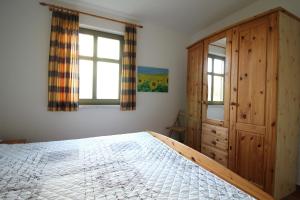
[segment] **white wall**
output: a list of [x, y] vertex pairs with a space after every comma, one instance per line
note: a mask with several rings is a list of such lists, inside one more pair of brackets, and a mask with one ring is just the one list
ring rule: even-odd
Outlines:
[[[259, 0], [254, 3], [234, 13], [233, 13], [227, 17], [205, 28], [200, 30], [191, 37], [190, 44], [191, 44], [212, 33], [222, 29], [223, 28], [231, 25], [244, 19], [246, 19], [267, 10], [278, 7], [282, 7], [289, 11], [298, 16], [300, 16], [300, 0]], [[300, 168], [299, 164], [298, 164], [299, 168], [298, 173], [298, 180], [297, 182], [299, 186], [300, 184]], [[298, 163], [299, 163], [300, 163], [300, 144], [299, 146], [299, 159]]]
[[[81, 108], [78, 112], [47, 112], [47, 76], [50, 24], [51, 15], [47, 8], [39, 5], [37, 0], [5, 0], [0, 7], [0, 103], [0, 138], [25, 138], [31, 141], [43, 141], [87, 137], [138, 131], [148, 129], [165, 132], [164, 128], [172, 123], [179, 109], [184, 107], [185, 98], [186, 56], [185, 48], [188, 40], [188, 36], [178, 34], [170, 30], [145, 22], [141, 22], [144, 28], [138, 30], [137, 65], [143, 65], [169, 68], [169, 93], [137, 93], [137, 110], [132, 112], [119, 112], [119, 106], [102, 106]], [[81, 16], [80, 21], [83, 24], [122, 33], [123, 28], [119, 25], [104, 23], [91, 18]]]

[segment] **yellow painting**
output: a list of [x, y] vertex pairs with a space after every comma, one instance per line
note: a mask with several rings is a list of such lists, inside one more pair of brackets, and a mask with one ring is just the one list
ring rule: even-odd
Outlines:
[[168, 92], [168, 69], [162, 68], [147, 67], [139, 66], [138, 69], [138, 92]]

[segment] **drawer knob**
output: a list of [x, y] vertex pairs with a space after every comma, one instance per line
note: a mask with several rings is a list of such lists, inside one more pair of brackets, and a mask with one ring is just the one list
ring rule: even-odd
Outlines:
[[216, 134], [216, 130], [211, 130], [211, 132]]

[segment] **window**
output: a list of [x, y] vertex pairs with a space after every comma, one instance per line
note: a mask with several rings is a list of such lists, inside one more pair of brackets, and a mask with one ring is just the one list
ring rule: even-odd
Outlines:
[[120, 87], [121, 60], [122, 56], [123, 36], [103, 32], [80, 28], [79, 35], [79, 75], [80, 79], [79, 86], [79, 99], [80, 104], [93, 105], [104, 104], [119, 104]]
[[208, 77], [207, 83], [208, 81], [208, 104], [213, 104], [220, 105], [224, 104], [224, 86], [225, 74], [224, 76], [225, 70], [225, 58], [223, 57], [218, 56], [210, 54], [209, 56], [208, 54], [208, 67], [207, 71]]

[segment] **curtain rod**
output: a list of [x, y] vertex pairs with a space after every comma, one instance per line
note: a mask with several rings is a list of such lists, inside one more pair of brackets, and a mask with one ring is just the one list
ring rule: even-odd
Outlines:
[[73, 9], [65, 8], [67, 7], [58, 6], [53, 4], [49, 4], [44, 2], [40, 2], [40, 5], [44, 6], [48, 6], [50, 9], [53, 8], [61, 9], [69, 11], [78, 12], [78, 13], [94, 17], [107, 20], [115, 22], [120, 23], [127, 25], [132, 25], [139, 28], [143, 28], [143, 26], [141, 25], [130, 23], [128, 22], [115, 19], [106, 17], [93, 14], [77, 10]]

